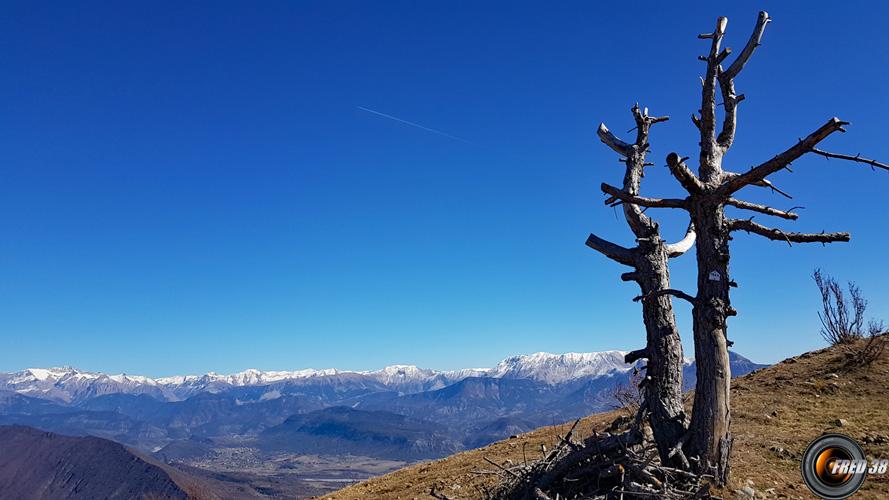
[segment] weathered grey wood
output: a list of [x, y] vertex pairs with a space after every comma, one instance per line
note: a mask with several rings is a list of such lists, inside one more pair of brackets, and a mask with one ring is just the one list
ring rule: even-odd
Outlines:
[[729, 475], [728, 460], [732, 442], [730, 430], [730, 381], [731, 377], [727, 346], [727, 319], [730, 308], [729, 289], [729, 229], [722, 202], [711, 195], [695, 195], [691, 212], [695, 224], [699, 229], [699, 237], [696, 243], [696, 251], [698, 271], [696, 304], [692, 314], [697, 376], [695, 396], [686, 455], [698, 458], [701, 465], [712, 463], [715, 468], [714, 474], [720, 483], [724, 483]]
[[682, 405], [682, 347], [670, 296], [680, 292], [670, 289], [668, 260], [683, 254], [693, 246], [696, 233], [692, 224], [683, 239], [673, 244], [667, 244], [661, 237], [658, 224], [645, 214], [636, 201], [641, 200], [639, 193], [648, 151], [649, 128], [655, 123], [666, 121], [668, 117], [652, 117], [637, 105], [632, 108], [636, 129], [636, 139], [632, 144], [619, 139], [602, 123], [597, 132], [601, 141], [621, 156], [626, 167], [622, 189], [615, 188], [614, 198], [621, 199], [626, 221], [636, 237], [638, 244], [634, 249], [627, 249], [591, 234], [586, 244], [621, 264], [634, 266], [635, 271], [621, 275], [623, 280], [637, 282], [642, 293], [643, 320], [646, 330], [646, 348], [627, 355], [625, 361], [630, 363], [646, 357], [646, 383], [644, 387], [644, 406], [639, 412], [647, 410], [655, 441], [664, 463], [674, 463], [677, 459], [666, 456], [670, 449], [686, 431], [684, 409]]
[[845, 132], [844, 126], [850, 124], [835, 117], [829, 120], [818, 129], [783, 152], [742, 174], [732, 177], [720, 187], [720, 191], [725, 194], [731, 194], [746, 186], [763, 180], [768, 176], [783, 169], [805, 154], [811, 152], [816, 145], [835, 132]]
[[785, 241], [789, 244], [795, 242], [801, 243], [818, 242], [823, 243], [842, 242], [846, 242], [850, 241], [850, 234], [845, 232], [819, 233], [807, 233], [789, 232], [778, 229], [766, 227], [747, 219], [745, 220], [729, 220], [729, 226], [731, 231], [741, 230], [757, 234], [776, 241]]
[[[730, 197], [726, 202], [726, 204], [738, 208], [753, 211], [764, 214], [778, 217], [790, 220], [794, 220], [798, 219], [798, 214], [792, 212], [792, 210], [784, 211], [772, 208], [767, 206], [735, 199]], [[794, 207], [798, 209], [802, 207]]]
[[634, 195], [603, 182], [600, 187], [603, 192], [622, 201], [626, 204], [654, 208], [687, 208], [688, 205], [687, 200], [679, 199], [669, 199], [651, 198]]

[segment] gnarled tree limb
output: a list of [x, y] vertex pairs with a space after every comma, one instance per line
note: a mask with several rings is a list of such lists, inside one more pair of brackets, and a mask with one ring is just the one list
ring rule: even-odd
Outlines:
[[677, 257], [682, 255], [686, 252], [693, 246], [696, 239], [696, 232], [693, 223], [690, 223], [687, 229], [686, 235], [683, 239], [674, 243], [665, 245], [665, 250], [670, 258]]
[[670, 199], [650, 198], [631, 195], [617, 188], [606, 183], [602, 183], [600, 187], [603, 192], [626, 203], [653, 208], [681, 208], [686, 209], [688, 205], [687, 199]]
[[604, 123], [600, 123], [597, 132], [597, 134], [601, 141], [613, 150], [624, 157], [628, 156], [631, 145], [618, 138], [606, 127]]
[[729, 228], [733, 231], [741, 230], [757, 234], [776, 241], [785, 241], [789, 244], [795, 242], [800, 243], [821, 242], [819, 243], [848, 242], [850, 239], [850, 234], [846, 232], [818, 233], [806, 233], [788, 232], [775, 228], [770, 228], [756, 223], [751, 220], [734, 219], [729, 221]]
[[671, 295], [688, 301], [693, 304], [697, 303], [695, 297], [676, 289], [661, 289], [650, 293], [638, 296], [633, 298], [634, 303], [642, 300], [646, 300], [659, 297], [665, 295]]
[[843, 126], [849, 124], [835, 117], [827, 122], [814, 132], [790, 148], [769, 160], [753, 168], [745, 173], [730, 177], [724, 182], [720, 188], [725, 195], [729, 195], [748, 185], [763, 181], [769, 175], [786, 167], [793, 161], [805, 154], [812, 151], [817, 144], [836, 131], [845, 132]]
[[[777, 187], [774, 183], [767, 179], [763, 179], [758, 181], [751, 183], [752, 186], [760, 187], [764, 187], [768, 188], [777, 193], [789, 199], [793, 198], [791, 195]], [[723, 182], [727, 182], [741, 175], [735, 172], [723, 171]]]
[[719, 174], [719, 162], [722, 152], [718, 150], [715, 138], [716, 100], [716, 88], [720, 70], [720, 47], [728, 21], [726, 17], [719, 17], [714, 31], [707, 37], [711, 39], [711, 45], [709, 55], [704, 59], [708, 62], [706, 72], [702, 82], [703, 86], [702, 91], [699, 125], [701, 150], [700, 155], [700, 177], [703, 182], [708, 183]]
[[641, 278], [637, 271], [633, 271], [631, 272], [622, 273], [620, 277], [622, 281], [628, 282], [631, 281], [637, 281]]
[[705, 76], [703, 80], [702, 103], [701, 110], [702, 140], [712, 138], [715, 127], [715, 109], [716, 105], [715, 96], [715, 91], [717, 83], [719, 65], [717, 59], [719, 56], [721, 43], [724, 36], [728, 20], [726, 17], [719, 17], [714, 31], [710, 34], [711, 44], [709, 55], [705, 59], [707, 62], [707, 68]]
[[741, 53], [729, 67], [719, 75], [718, 79], [724, 103], [725, 111], [722, 130], [717, 138], [717, 142], [725, 151], [731, 146], [734, 140], [737, 120], [737, 108], [739, 103], [745, 99], [743, 94], [737, 95], [735, 91], [734, 80], [749, 60], [753, 53], [759, 45], [766, 25], [771, 21], [766, 11], [761, 11], [752, 34]]
[[[621, 155], [621, 162], [626, 165], [626, 169], [623, 184], [623, 191], [631, 195], [638, 195], [642, 177], [644, 176], [644, 168], [651, 163], [646, 163], [646, 156], [649, 148], [648, 141], [649, 128], [653, 124], [668, 120], [668, 117], [649, 117], [647, 107], [643, 110], [636, 104], [631, 109], [636, 125], [636, 138], [634, 143], [630, 144], [616, 137], [604, 124], [600, 124], [597, 134], [602, 142]], [[637, 204], [625, 203], [623, 209], [628, 224], [637, 237], [647, 237], [656, 225]], [[614, 199], [610, 199], [605, 203], [613, 206], [623, 203]]]
[[741, 200], [731, 198], [726, 201], [726, 204], [738, 208], [753, 211], [772, 216], [779, 217], [790, 220], [795, 220], [798, 218], [798, 214], [788, 211], [783, 211], [770, 207]]
[[753, 53], [760, 44], [762, 36], [766, 26], [771, 20], [767, 12], [761, 11], [759, 15], [753, 32], [747, 43], [742, 51], [731, 65], [723, 73], [721, 78], [728, 79], [733, 79], [738, 75], [749, 60]]
[[667, 155], [666, 161], [671, 173], [689, 193], [697, 193], [703, 191], [703, 186], [700, 180], [685, 164], [686, 158], [680, 158], [677, 153], [672, 152]]
[[823, 156], [828, 159], [832, 158], [839, 159], [867, 164], [873, 168], [874, 167], [880, 168], [885, 170], [889, 170], [889, 165], [876, 161], [876, 160], [864, 158], [859, 155], [850, 155], [834, 153], [829, 152], [812, 147], [811, 152]]
[[635, 261], [636, 254], [634, 249], [629, 249], [603, 239], [591, 233], [586, 242], [587, 246], [601, 253], [607, 257], [619, 263], [629, 266], [633, 266]]
[[636, 125], [637, 135], [635, 145], [641, 149], [639, 150], [647, 150], [648, 146], [648, 134], [651, 125], [669, 120], [668, 116], [655, 117], [648, 114], [648, 108], [640, 109], [637, 102], [631, 109]]
[[640, 359], [648, 359], [649, 355], [648, 347], [636, 350], [627, 353], [624, 358], [624, 362], [629, 364], [634, 362]]

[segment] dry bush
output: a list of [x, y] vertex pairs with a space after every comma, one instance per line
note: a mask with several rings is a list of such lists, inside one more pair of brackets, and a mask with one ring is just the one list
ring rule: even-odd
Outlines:
[[886, 331], [882, 321], [871, 320], [868, 325], [868, 334], [865, 340], [859, 345], [849, 347], [848, 353], [852, 358], [852, 362], [857, 365], [869, 366], [881, 356], [885, 348], [886, 340], [885, 335]]
[[616, 403], [612, 406], [616, 409], [626, 409], [628, 413], [631, 417], [636, 415], [642, 406], [644, 399], [642, 387], [643, 378], [638, 369], [634, 368], [631, 376], [626, 384], [617, 384], [612, 391], [612, 397]]
[[882, 321], [870, 320], [865, 330], [864, 322], [867, 301], [855, 283], [850, 281], [848, 285], [849, 300], [846, 299], [844, 290], [837, 280], [830, 276], [822, 273], [820, 269], [815, 269], [813, 276], [822, 297], [822, 309], [818, 314], [822, 324], [821, 335], [831, 346], [840, 346], [850, 358], [851, 364], [868, 366], [881, 356], [885, 346], [885, 329]]
[[851, 301], [846, 300], [843, 289], [836, 279], [828, 275], [823, 275], [820, 269], [815, 269], [813, 276], [822, 297], [822, 310], [818, 314], [822, 324], [821, 335], [830, 345], [849, 344], [863, 338], [864, 318], [867, 302], [862, 296], [859, 288], [852, 282], [847, 283]]

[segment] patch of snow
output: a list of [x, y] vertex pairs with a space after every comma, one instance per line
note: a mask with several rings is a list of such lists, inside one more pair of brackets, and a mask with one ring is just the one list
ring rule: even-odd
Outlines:
[[281, 397], [282, 395], [280, 391], [276, 390], [274, 390], [263, 393], [259, 399], [260, 401], [264, 401], [277, 399]]

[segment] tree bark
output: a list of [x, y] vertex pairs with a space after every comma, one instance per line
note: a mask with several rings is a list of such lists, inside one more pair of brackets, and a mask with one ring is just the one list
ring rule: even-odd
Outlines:
[[[634, 267], [634, 272], [623, 275], [625, 281], [636, 281], [640, 285], [644, 324], [646, 329], [646, 349], [626, 355], [628, 363], [647, 357], [646, 376], [643, 382], [644, 401], [640, 411], [648, 411], [651, 428], [662, 462], [682, 467], [682, 457], [670, 453], [686, 434], [686, 417], [682, 402], [682, 383], [683, 351], [672, 305], [670, 291], [669, 258], [681, 255], [694, 243], [695, 233], [692, 225], [683, 240], [675, 244], [666, 244], [661, 237], [658, 224], [644, 213], [636, 203], [623, 202], [624, 215], [638, 242], [634, 249], [626, 249], [591, 235], [586, 244], [616, 261]], [[631, 144], [618, 139], [602, 124], [597, 134], [604, 143], [624, 157], [625, 171], [622, 190], [618, 190], [621, 196], [638, 197], [649, 147], [648, 140], [650, 126], [668, 118], [648, 116], [647, 110], [641, 110], [637, 104], [632, 110], [636, 124], [636, 141]]]
[[638, 281], [643, 297], [642, 301], [643, 317], [646, 330], [648, 358], [644, 389], [650, 423], [661, 460], [665, 464], [682, 466], [679, 456], [670, 456], [671, 451], [686, 433], [686, 417], [682, 402], [682, 383], [683, 351], [670, 296], [665, 294], [654, 295], [659, 291], [671, 288], [668, 264], [668, 254], [663, 241], [655, 234], [656, 241], [642, 242], [635, 266], [640, 277]]
[[692, 197], [692, 214], [695, 224], [699, 228], [696, 246], [698, 273], [698, 292], [693, 313], [693, 327], [697, 375], [694, 405], [686, 450], [687, 456], [697, 458], [700, 472], [712, 473], [720, 484], [726, 484], [730, 470], [729, 459], [732, 445], [730, 403], [730, 386], [731, 374], [727, 346], [727, 318], [732, 312], [729, 296], [729, 231], [723, 205], [719, 199], [706, 195]]

